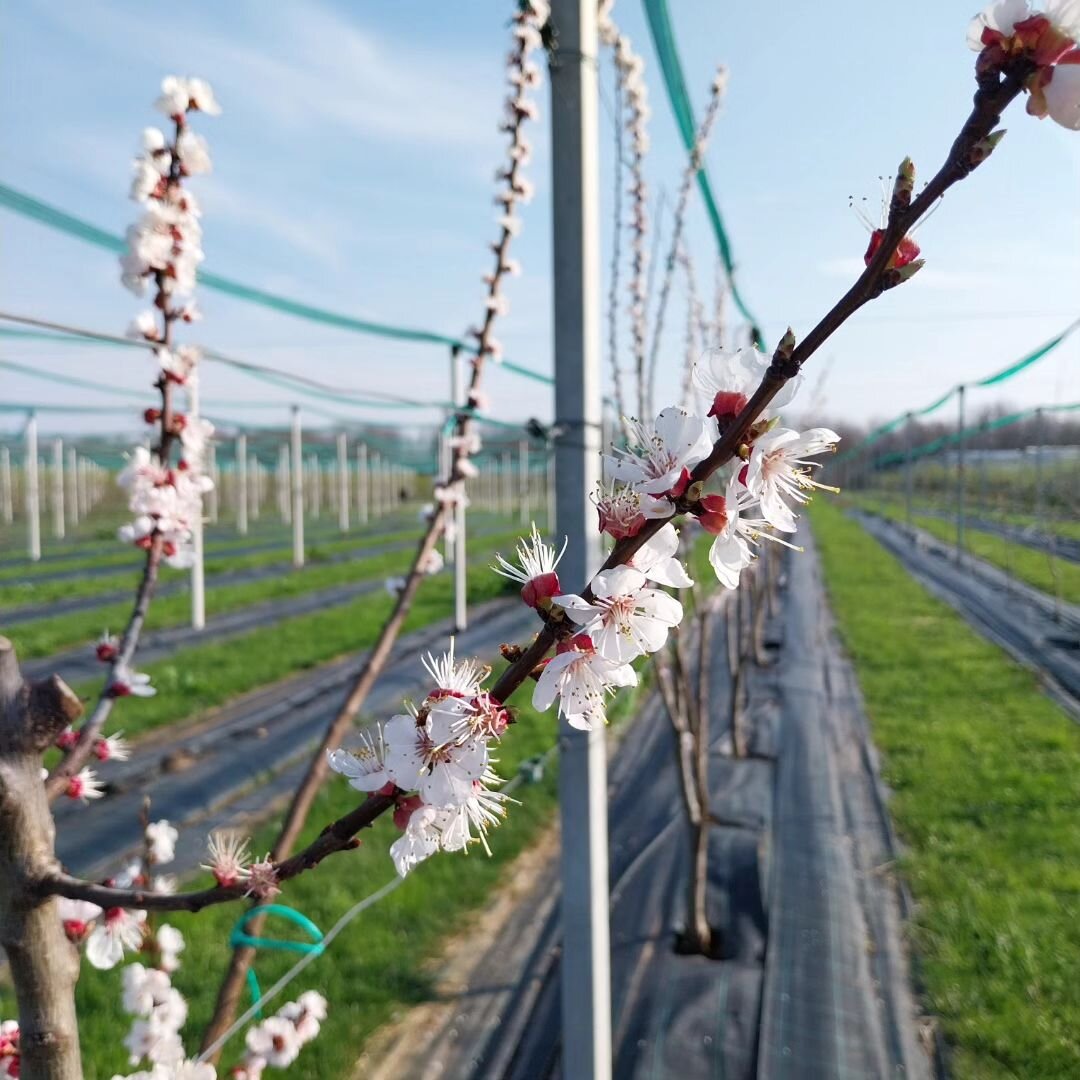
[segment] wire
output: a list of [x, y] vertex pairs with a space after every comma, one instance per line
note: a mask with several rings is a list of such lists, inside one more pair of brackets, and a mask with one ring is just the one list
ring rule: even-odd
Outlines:
[[[244, 301], [310, 321], [357, 333], [419, 343], [469, 349], [470, 345], [463, 340], [428, 330], [402, 327], [359, 319], [265, 291], [216, 274], [199, 271], [198, 278], [200, 285]], [[124, 239], [0, 182], [0, 205], [18, 214], [58, 231], [119, 254], [124, 252], [127, 246]], [[554, 382], [553, 377], [515, 363], [504, 361], [502, 366], [516, 374], [550, 384]]]

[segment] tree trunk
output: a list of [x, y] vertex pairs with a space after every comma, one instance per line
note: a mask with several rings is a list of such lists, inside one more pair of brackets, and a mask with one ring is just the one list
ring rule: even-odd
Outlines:
[[75, 696], [58, 677], [30, 686], [23, 682], [11, 642], [0, 636], [0, 944], [6, 953], [15, 989], [20, 1029], [21, 1077], [25, 1080], [82, 1080], [74, 992], [79, 970], [79, 956], [63, 931], [55, 900], [35, 897], [33, 883], [56, 868], [53, 822], [41, 777], [42, 752], [83, 708]]

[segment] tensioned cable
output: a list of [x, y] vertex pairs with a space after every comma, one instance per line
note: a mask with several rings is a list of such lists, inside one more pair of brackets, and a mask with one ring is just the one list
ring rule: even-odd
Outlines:
[[1042, 414], [1062, 412], [1071, 412], [1080, 410], [1080, 402], [1075, 403], [1046, 405], [1025, 409], [996, 419], [984, 421], [961, 430], [948, 433], [920, 446], [908, 450], [893, 452], [875, 460], [875, 466], [880, 467], [906, 461], [909, 455], [913, 458], [927, 456], [950, 445], [954, 445], [965, 439], [1012, 425]]
[[[1058, 334], [1032, 351], [1001, 369], [981, 379], [963, 384], [965, 388], [981, 388], [999, 384], [1019, 374], [1052, 352], [1080, 327], [1080, 317]], [[873, 430], [862, 440], [837, 458], [838, 462], [848, 459], [903, 425], [910, 419], [920, 418], [931, 414], [943, 406], [960, 391], [959, 383], [928, 405], [916, 410], [906, 412]]]
[[[666, 0], [643, 0], [644, 7], [652, 39], [657, 53], [666, 90], [685, 149], [690, 154], [693, 150], [697, 128], [674, 38]], [[697, 180], [729, 282], [732, 296], [738, 308], [750, 325], [755, 338], [760, 338], [759, 324], [748, 308], [739, 290], [735, 275], [735, 265], [731, 244], [719, 210], [705, 165], [703, 161], [697, 173]]]
[[[347, 331], [386, 338], [469, 350], [472, 346], [464, 340], [436, 332], [359, 319], [243, 284], [226, 277], [199, 270], [198, 283], [207, 288], [278, 312]], [[123, 254], [127, 246], [124, 239], [0, 182], [0, 205], [26, 218], [114, 253]], [[549, 384], [554, 382], [553, 377], [504, 359], [499, 366], [516, 374]]]

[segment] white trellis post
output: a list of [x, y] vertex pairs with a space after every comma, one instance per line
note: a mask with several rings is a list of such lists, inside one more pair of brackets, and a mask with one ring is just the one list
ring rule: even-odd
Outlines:
[[365, 525], [369, 522], [370, 504], [370, 487], [368, 471], [368, 450], [366, 444], [361, 443], [356, 449], [357, 469], [357, 516], [359, 525]]
[[371, 453], [371, 500], [373, 516], [377, 518], [382, 516], [381, 492], [381, 457], [379, 452]]
[[64, 462], [63, 441], [59, 438], [55, 438], [52, 445], [52, 463], [50, 481], [50, 499], [54, 538], [63, 539], [65, 535], [64, 496], [63, 468]]
[[529, 526], [531, 513], [531, 502], [529, 486], [530, 478], [529, 445], [527, 440], [520, 440], [519, 445], [519, 495], [520, 525]]
[[[201, 630], [205, 628], [205, 592], [203, 500], [201, 494], [197, 498], [197, 511], [192, 525], [193, 555], [190, 580], [191, 590], [191, 626], [193, 630]], [[198, 380], [193, 378], [186, 383], [188, 410], [192, 421], [197, 421], [200, 414]]]
[[31, 410], [28, 417], [25, 433], [25, 444], [26, 458], [24, 467], [28, 532], [28, 553], [31, 561], [40, 561], [41, 555], [39, 479], [37, 415]]
[[322, 490], [321, 473], [318, 454], [313, 452], [309, 456], [309, 465], [311, 488], [311, 512], [314, 520], [319, 520], [321, 512], [321, 502]]
[[248, 464], [249, 516], [251, 520], [258, 520], [261, 512], [261, 467], [257, 455], [251, 452], [248, 458]]
[[14, 520], [14, 500], [10, 450], [6, 446], [0, 449], [0, 510], [5, 524], [12, 524]]
[[[599, 479], [601, 396], [599, 355], [599, 303], [597, 6], [594, 0], [553, 0], [552, 17], [556, 46], [550, 65], [551, 94], [555, 391], [555, 422], [569, 432], [567, 438], [556, 442], [557, 474], [561, 482], [556, 497], [557, 530], [569, 540], [560, 570], [572, 582], [587, 582], [600, 564], [601, 546], [589, 496]], [[561, 957], [562, 1076], [576, 1080], [607, 1080], [611, 1075], [611, 1032], [606, 767], [605, 734], [601, 725], [591, 732], [576, 731], [563, 720], [560, 724], [561, 903], [563, 938]]]
[[73, 528], [78, 525], [80, 517], [80, 510], [78, 502], [77, 463], [77, 454], [74, 447], [68, 446], [66, 453], [65, 483], [66, 487], [65, 509], [69, 525]]
[[349, 465], [347, 436], [345, 432], [339, 432], [337, 438], [337, 499], [338, 521], [340, 532], [345, 533], [349, 532], [350, 518], [349, 496], [350, 492], [349, 477]]
[[279, 447], [278, 461], [275, 478], [277, 491], [277, 499], [279, 516], [283, 522], [289, 523], [291, 519], [291, 494], [289, 474], [289, 450], [287, 443]]
[[208, 518], [211, 523], [217, 523], [219, 514], [219, 493], [221, 480], [216, 459], [216, 444], [211, 440], [208, 445], [207, 474], [212, 482], [212, 486], [208, 494]]
[[92, 496], [90, 478], [90, 468], [91, 462], [86, 457], [79, 457], [77, 472], [78, 498], [83, 518], [87, 517], [94, 507], [96, 500]]
[[235, 484], [234, 499], [236, 530], [241, 535], [246, 535], [248, 531], [248, 516], [247, 467], [248, 463], [247, 450], [247, 435], [240, 433], [236, 439], [234, 461], [234, 480]]
[[291, 458], [290, 477], [291, 485], [293, 549], [292, 563], [295, 568], [303, 568], [305, 561], [304, 530], [304, 502], [303, 479], [302, 438], [301, 416], [299, 407], [294, 405], [292, 409], [292, 418], [290, 438], [291, 442]]
[[[467, 567], [466, 544], [466, 513], [465, 502], [463, 498], [455, 504], [454, 511], [455, 526], [454, 549], [454, 559], [455, 633], [462, 633], [467, 627]], [[451, 400], [459, 408], [466, 406], [465, 389], [464, 359], [460, 349], [455, 347], [451, 354]]]

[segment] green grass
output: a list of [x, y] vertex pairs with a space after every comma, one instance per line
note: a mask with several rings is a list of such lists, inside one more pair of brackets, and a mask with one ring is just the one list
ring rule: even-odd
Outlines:
[[[506, 823], [491, 835], [492, 858], [475, 849], [470, 855], [439, 854], [424, 862], [396, 892], [360, 916], [337, 938], [329, 953], [303, 973], [271, 1010], [307, 989], [316, 988], [329, 999], [329, 1016], [318, 1039], [308, 1045], [288, 1074], [298, 1080], [327, 1080], [350, 1076], [365, 1039], [396, 1013], [433, 997], [434, 981], [429, 962], [505, 876], [507, 866], [551, 819], [556, 804], [557, 770], [551, 766], [539, 783], [518, 788]], [[360, 850], [333, 856], [315, 870], [289, 883], [279, 900], [301, 911], [325, 930], [356, 901], [378, 889], [395, 875], [387, 850], [398, 833], [386, 816], [364, 835]], [[188, 946], [174, 982], [188, 998], [191, 1013], [184, 1033], [192, 1052], [211, 1013], [219, 979], [228, 959], [227, 938], [243, 907], [235, 904], [212, 908], [197, 916], [175, 915], [167, 919], [184, 933]], [[86, 1076], [98, 1080], [129, 1072], [119, 1041], [126, 1021], [118, 1012], [120, 969], [101, 973], [84, 964], [78, 988], [78, 1010]], [[553, 713], [538, 714], [528, 705], [528, 685], [515, 697], [519, 719], [498, 747], [499, 773], [509, 779], [523, 760], [551, 748], [557, 732]], [[358, 794], [336, 777], [320, 792], [302, 843], [310, 842], [324, 824], [356, 806]], [[260, 952], [255, 968], [264, 989], [296, 960], [294, 954]], [[628, 714], [635, 698], [623, 693], [611, 715], [613, 722]], [[244, 1047], [241, 1034], [228, 1045], [222, 1063], [231, 1065]], [[261, 829], [255, 848], [263, 851], [274, 837], [273, 828]]]
[[[998, 567], [1020, 580], [1052, 596], [1060, 595], [1067, 602], [1080, 604], [1080, 564], [1036, 550], [1019, 543], [973, 529], [965, 531], [965, 548], [969, 553]], [[948, 544], [955, 543], [956, 529], [954, 522], [913, 512], [913, 524]], [[859, 504], [898, 521], [906, 521], [902, 504], [884, 503], [863, 499]]]
[[961, 1079], [1019, 1078], [1070, 1080], [1080, 1075], [1080, 983], [1076, 971], [1080, 947], [1080, 729], [1040, 692], [1033, 676], [975, 633], [950, 608], [928, 595], [878, 544], [837, 508], [818, 502], [811, 511], [831, 602], [845, 643], [855, 663], [882, 758], [885, 779], [895, 793], [890, 806], [907, 849], [901, 865], [918, 902], [914, 937], [932, 1013], [939, 1017], [954, 1052], [954, 1075]]
[[[207, 577], [207, 616], [212, 617], [258, 603], [295, 596], [319, 589], [404, 572], [415, 551], [409, 543], [400, 550], [356, 559], [350, 562], [320, 563], [314, 558], [301, 570], [288, 569], [273, 577], [230, 585], [215, 585], [212, 574]], [[131, 609], [131, 599], [18, 624], [11, 636], [23, 658], [44, 657], [95, 638], [107, 627], [117, 632], [125, 624]], [[146, 625], [151, 630], [186, 624], [190, 617], [191, 595], [186, 591], [154, 599]], [[485, 543], [509, 545], [518, 532], [508, 531], [484, 536]], [[417, 532], [394, 534], [390, 541], [416, 540]], [[351, 547], [362, 551], [365, 546], [375, 546], [376, 540], [366, 544], [353, 541]]]
[[[1041, 533], [1051, 534], [1066, 538], [1080, 539], [1080, 522], [1073, 520], [1062, 520], [1044, 516], [1041, 520], [1033, 514], [1006, 510], [999, 506], [981, 505], [976, 501], [968, 501], [967, 512], [972, 517], [992, 520], [997, 523], [1024, 528], [1030, 527]], [[877, 491], [859, 491], [847, 494], [853, 502], [867, 509], [902, 517], [905, 515], [906, 502], [902, 495]], [[956, 504], [954, 498], [942, 495], [938, 496], [918, 496], [913, 499], [913, 512], [917, 514], [933, 511], [955, 515]]]
[[[16, 579], [14, 584], [0, 584], [0, 605], [18, 606], [109, 593], [126, 587], [137, 580], [142, 571], [141, 553], [125, 547], [116, 553], [65, 563], [60, 569], [71, 570], [117, 566], [117, 572], [91, 577], [36, 581], [32, 573], [20, 569], [8, 574]], [[393, 532], [342, 538], [337, 534], [331, 539], [307, 544], [306, 556], [308, 564], [324, 561], [333, 556], [368, 547], [408, 540], [417, 537], [419, 525]], [[283, 542], [278, 548], [245, 554], [231, 554], [227, 552], [207, 553], [205, 567], [208, 583], [218, 574], [274, 565], [290, 566], [290, 544]], [[187, 571], [175, 571], [165, 565], [162, 569], [162, 580], [187, 577]], [[57, 567], [42, 567], [40, 573], [52, 572]]]

